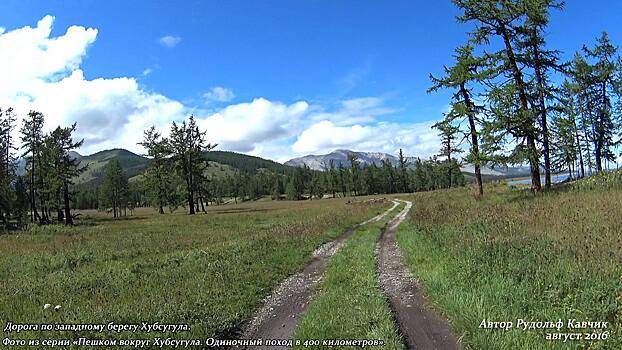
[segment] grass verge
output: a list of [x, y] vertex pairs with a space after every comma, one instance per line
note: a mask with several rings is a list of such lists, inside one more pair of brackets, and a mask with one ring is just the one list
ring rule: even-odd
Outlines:
[[[294, 338], [302, 341], [309, 340], [321, 340], [319, 345], [312, 348], [329, 348], [321, 346], [323, 339], [357, 339], [380, 340], [384, 341], [384, 349], [403, 349], [402, 341], [392, 317], [388, 302], [380, 289], [376, 270], [375, 253], [376, 244], [380, 236], [382, 228], [389, 219], [382, 222], [368, 225], [356, 231], [348, 240], [345, 246], [330, 261], [323, 280], [310, 305], [301, 320], [296, 331]], [[398, 208], [392, 212], [398, 212]]]
[[[410, 222], [399, 229], [398, 240], [408, 264], [424, 286], [426, 295], [436, 307], [448, 316], [467, 348], [478, 349], [622, 349], [622, 277], [619, 214], [622, 210], [622, 191], [618, 188], [605, 191], [560, 191], [536, 196], [499, 187], [491, 189], [485, 199], [477, 201], [464, 189], [416, 195]], [[581, 341], [546, 340], [547, 333], [563, 333], [600, 334], [607, 332], [607, 340]], [[529, 322], [563, 321], [563, 329], [517, 329], [519, 319]], [[608, 329], [571, 329], [567, 327], [569, 318], [579, 321], [608, 322]], [[509, 330], [479, 328], [483, 319], [487, 321], [513, 321], [513, 328]]]

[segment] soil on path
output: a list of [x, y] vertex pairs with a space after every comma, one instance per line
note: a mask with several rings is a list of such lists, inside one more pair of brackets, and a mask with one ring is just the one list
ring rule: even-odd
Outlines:
[[[311, 262], [302, 271], [291, 276], [285, 280], [265, 299], [262, 307], [256, 311], [255, 316], [243, 328], [240, 339], [281, 339], [288, 340], [292, 338], [300, 317], [312, 299], [312, 287], [320, 281], [326, 268], [327, 262], [343, 245], [349, 236], [358, 228], [371, 222], [377, 222], [381, 220], [398, 206], [400, 202], [392, 201], [393, 205], [390, 209], [348, 230], [335, 240], [325, 244], [314, 252]], [[267, 349], [272, 348], [267, 346], [253, 346], [252, 349]]]
[[460, 349], [459, 342], [453, 333], [449, 322], [434, 311], [427, 302], [418, 283], [404, 262], [404, 258], [396, 239], [397, 228], [405, 219], [412, 206], [412, 202], [404, 201], [407, 205], [398, 216], [389, 223], [380, 240], [377, 247], [379, 278], [382, 289], [387, 297], [406, 345], [408, 349], [426, 350], [431, 349], [445, 350]]

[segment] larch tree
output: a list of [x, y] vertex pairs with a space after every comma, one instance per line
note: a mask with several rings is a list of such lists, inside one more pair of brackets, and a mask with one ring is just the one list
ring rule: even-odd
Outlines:
[[299, 199], [299, 195], [296, 186], [294, 177], [292, 177], [288, 179], [285, 191], [286, 199], [289, 200], [297, 200]]
[[336, 198], [336, 193], [338, 190], [339, 176], [334, 164], [334, 161], [331, 159], [329, 162], [328, 174], [327, 183], [327, 190], [332, 194], [332, 198]]
[[51, 162], [54, 170], [52, 177], [54, 179], [49, 182], [55, 184], [54, 193], [60, 194], [59, 202], [57, 206], [59, 223], [63, 218], [66, 225], [74, 225], [73, 217], [71, 213], [71, 203], [73, 199], [71, 188], [73, 184], [73, 180], [85, 170], [85, 167], [81, 167], [78, 160], [70, 153], [83, 145], [83, 140], [75, 142], [72, 136], [76, 129], [76, 122], [69, 127], [64, 128], [58, 127], [48, 136], [50, 150], [49, 154], [52, 155]]
[[577, 149], [574, 124], [571, 115], [562, 113], [558, 113], [554, 115], [552, 127], [552, 166], [555, 171], [560, 171], [567, 170], [569, 178], [573, 179], [574, 169], [576, 165], [577, 153]]
[[202, 178], [207, 162], [203, 154], [217, 146], [206, 141], [206, 132], [200, 130], [193, 116], [190, 116], [188, 122], [184, 121], [180, 124], [173, 122], [170, 135], [169, 144], [169, 150], [175, 163], [175, 168], [178, 174], [185, 183], [186, 196], [189, 213], [192, 215], [196, 213], [196, 208], [195, 195]]
[[15, 190], [16, 172], [16, 158], [14, 153], [16, 149], [13, 139], [12, 132], [15, 127], [16, 117], [11, 107], [4, 110], [0, 109], [0, 220], [5, 227], [8, 228], [10, 218], [15, 208], [16, 196]]
[[439, 130], [439, 135], [441, 143], [441, 148], [438, 157], [445, 158], [444, 165], [446, 169], [448, 187], [451, 188], [452, 184], [454, 171], [460, 171], [459, 167], [455, 159], [455, 155], [462, 152], [462, 150], [456, 146], [456, 140], [459, 128], [447, 120], [443, 120], [434, 124], [433, 127]]
[[485, 61], [481, 58], [474, 57], [472, 45], [465, 45], [457, 48], [455, 52], [455, 65], [450, 67], [445, 67], [445, 76], [438, 78], [430, 75], [433, 85], [427, 92], [432, 92], [444, 88], [452, 89], [455, 91], [453, 97], [452, 111], [446, 115], [445, 121], [452, 122], [458, 119], [466, 118], [469, 126], [467, 138], [470, 145], [470, 151], [466, 160], [474, 166], [474, 172], [476, 183], [476, 196], [483, 196], [484, 192], [481, 172], [481, 168], [485, 163], [486, 160], [480, 149], [480, 137], [478, 129], [479, 122], [478, 115], [482, 110], [474, 101], [472, 90], [472, 85], [482, 81], [491, 75], [492, 71], [488, 68]]
[[497, 131], [503, 127], [518, 141], [518, 146], [513, 153], [515, 159], [520, 156], [529, 163], [531, 175], [531, 186], [534, 191], [541, 191], [539, 152], [536, 143], [540, 134], [540, 129], [536, 122], [537, 113], [530, 107], [529, 88], [525, 75], [520, 65], [521, 52], [517, 52], [517, 41], [519, 37], [519, 29], [526, 19], [530, 0], [508, 0], [504, 1], [488, 0], [452, 0], [464, 12], [457, 18], [462, 22], [474, 23], [476, 28], [470, 35], [471, 42], [480, 45], [488, 44], [494, 39], [499, 39], [502, 49], [496, 52], [489, 53], [490, 61], [495, 63], [494, 68], [500, 76], [504, 76], [509, 81], [500, 81], [495, 93], [489, 94], [489, 98], [501, 98], [503, 105], [511, 100], [512, 105], [517, 108], [506, 108], [504, 112], [509, 114], [495, 116], [504, 118], [498, 119]]
[[120, 163], [117, 159], [113, 159], [106, 164], [104, 170], [104, 177], [102, 182], [100, 195], [101, 205], [102, 208], [108, 208], [112, 211], [114, 219], [122, 215], [122, 209], [126, 209], [129, 189], [128, 186], [128, 180], [124, 174]]
[[620, 74], [622, 69], [619, 65], [618, 48], [611, 43], [608, 35], [605, 31], [597, 40], [597, 44], [593, 48], [583, 47], [587, 57], [596, 61], [588, 69], [589, 74], [584, 78], [590, 86], [593, 93], [589, 109], [593, 109], [594, 121], [593, 127], [595, 164], [597, 173], [603, 171], [603, 162], [615, 160], [613, 149], [618, 142], [615, 138], [617, 129], [621, 123], [620, 114], [615, 112], [614, 105], [614, 98], [619, 98], [622, 93], [620, 86], [622, 80]]
[[592, 68], [583, 55], [577, 52], [572, 60], [570, 72], [572, 91], [577, 103], [578, 123], [577, 127], [581, 131], [585, 149], [587, 173], [590, 175], [595, 167], [595, 162], [593, 161], [592, 144], [596, 138], [594, 129], [596, 116], [593, 106], [597, 103], [598, 93], [592, 82]]
[[29, 198], [30, 202], [31, 222], [38, 221], [45, 224], [47, 220], [44, 212], [40, 215], [37, 209], [37, 200], [39, 197], [39, 191], [43, 186], [42, 154], [44, 138], [43, 128], [44, 122], [44, 115], [36, 111], [29, 111], [27, 118], [24, 118], [22, 128], [20, 129], [23, 153], [26, 162], [28, 178]]
[[388, 159], [382, 159], [382, 165], [381, 170], [383, 182], [383, 192], [388, 194], [395, 193], [395, 183], [396, 185], [394, 169], [392, 165]]
[[343, 197], [346, 197], [347, 193], [347, 187], [348, 175], [342, 163], [340, 162], [338, 166], [338, 186], [341, 192]]
[[405, 193], [410, 192], [410, 188], [408, 181], [408, 169], [407, 160], [404, 155], [402, 150], [400, 147], [398, 155], [399, 175], [400, 192]]
[[550, 70], [562, 70], [559, 60], [560, 51], [546, 49], [545, 30], [549, 22], [549, 9], [562, 9], [564, 4], [562, 1], [548, 0], [526, 0], [523, 5], [526, 9], [526, 19], [523, 24], [517, 27], [518, 38], [516, 47], [522, 52], [518, 60], [533, 70], [533, 78], [531, 84], [531, 99], [535, 112], [539, 117], [539, 122], [541, 130], [541, 139], [543, 151], [545, 176], [545, 188], [550, 189], [552, 184], [551, 171], [549, 131], [547, 111], [547, 101], [553, 98], [554, 88], [549, 81], [548, 74]]
[[[579, 109], [577, 94], [578, 94], [577, 85], [568, 80], [565, 80], [560, 87], [556, 97], [557, 103], [553, 105], [553, 109], [564, 116], [565, 119], [569, 121], [569, 126], [573, 132], [573, 143], [575, 147], [575, 150], [576, 176], [578, 178], [586, 177], [585, 164], [583, 156], [584, 151], [583, 150], [582, 141], [585, 137], [580, 130], [579, 125]], [[566, 139], [566, 143], [570, 142]]]
[[150, 160], [148, 169], [145, 173], [145, 177], [149, 192], [153, 198], [160, 214], [164, 214], [164, 208], [169, 202], [168, 198], [169, 194], [172, 190], [170, 185], [171, 183], [169, 161], [168, 162], [169, 151], [168, 140], [155, 130], [153, 126], [144, 132], [143, 141], [139, 143], [147, 150], [147, 156]]
[[348, 155], [348, 161], [350, 164], [350, 176], [349, 180], [351, 192], [353, 190], [354, 196], [358, 195], [359, 184], [360, 168], [360, 162], [358, 158], [353, 152]]

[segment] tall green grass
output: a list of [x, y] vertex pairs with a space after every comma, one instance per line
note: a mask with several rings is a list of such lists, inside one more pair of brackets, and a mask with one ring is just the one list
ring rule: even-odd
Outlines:
[[[489, 189], [485, 199], [477, 200], [465, 189], [415, 195], [411, 220], [401, 228], [397, 239], [410, 267], [422, 283], [428, 297], [436, 307], [449, 317], [467, 347], [477, 349], [622, 349], [622, 254], [620, 216], [622, 212], [622, 190], [613, 188], [605, 190], [565, 190], [537, 195], [497, 187]], [[608, 340], [591, 342], [575, 341], [562, 342], [545, 340], [546, 333], [558, 330], [504, 330], [479, 328], [483, 319], [494, 321], [513, 321], [515, 326], [518, 319], [529, 321], [553, 321], [573, 319], [581, 321], [609, 321]], [[564, 327], [559, 333], [591, 333], [592, 330], [569, 330]]]
[[575, 182], [571, 185], [573, 189], [580, 190], [599, 190], [618, 189], [622, 188], [622, 170], [614, 170], [616, 171], [604, 172], [579, 180]]
[[[0, 236], [0, 324], [10, 321], [16, 323], [122, 323], [158, 322], [190, 325], [192, 331], [169, 335], [184, 339], [229, 336], [279, 281], [304, 266], [315, 248], [342, 233], [345, 228], [384, 210], [383, 205], [361, 204], [347, 204], [342, 200], [321, 202], [271, 203], [212, 208], [210, 214], [197, 216], [144, 214], [119, 220], [91, 216], [84, 224], [69, 229], [56, 226], [34, 228], [29, 232]], [[140, 335], [128, 333], [112, 334], [105, 332], [101, 334], [87, 334], [92, 338], [139, 338]], [[44, 337], [72, 338], [78, 334], [51, 332]], [[45, 303], [63, 306], [59, 312], [42, 309]], [[19, 334], [22, 339], [42, 336], [31, 332]]]

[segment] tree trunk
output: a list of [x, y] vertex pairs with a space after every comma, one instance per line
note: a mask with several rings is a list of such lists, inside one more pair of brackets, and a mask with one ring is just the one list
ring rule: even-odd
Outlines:
[[194, 215], [195, 213], [195, 206], [193, 194], [189, 180], [187, 180], [187, 188], [188, 186], [187, 193], [187, 198], [189, 209], [189, 213], [190, 215]]
[[578, 128], [576, 122], [576, 120], [574, 116], [572, 116], [573, 120], [573, 125], [575, 133], [576, 143], [577, 141], [577, 147], [579, 158], [581, 175], [579, 176], [582, 178], [585, 176], [584, 161], [583, 162], [582, 150], [578, 132]]
[[527, 142], [528, 146], [531, 151], [529, 157], [530, 168], [531, 172], [532, 186], [532, 190], [537, 191], [541, 191], [541, 181], [540, 176], [539, 163], [537, 153], [534, 153], [534, 150], [536, 150], [535, 140], [531, 135], [527, 135]]
[[35, 179], [35, 157], [33, 152], [31, 162], [31, 181], [29, 185], [30, 185], [30, 195], [31, 217], [31, 222], [34, 222], [36, 220], [40, 222], [41, 218], [37, 210], [36, 205]]
[[549, 135], [547, 117], [547, 112], [544, 94], [544, 79], [542, 69], [539, 63], [540, 53], [537, 44], [533, 46], [534, 53], [536, 81], [538, 86], [538, 96], [540, 107], [541, 123], [543, 139], [543, 148], [545, 167], [545, 188], [550, 189], [551, 187], [551, 174], [550, 151]]
[[[460, 91], [462, 95], [466, 105], [467, 109], [468, 120], [470, 129], [471, 145], [471, 151], [474, 156], [479, 160], [479, 145], [477, 131], [475, 121], [475, 112], [473, 103], [466, 88], [464, 84], [461, 84]], [[478, 160], [474, 166], [475, 170], [476, 186], [476, 195], [479, 197], [483, 196], [483, 186], [481, 174], [481, 168]]]
[[603, 154], [605, 133], [605, 118], [606, 110], [608, 103], [606, 88], [607, 81], [606, 80], [601, 83], [601, 90], [602, 106], [601, 110], [599, 114], [600, 118], [598, 119], [597, 132], [597, 143], [595, 152], [597, 172], [602, 172], [603, 168], [602, 164], [603, 160], [602, 158]]
[[49, 208], [48, 208], [42, 204], [41, 213], [40, 224], [47, 224], [49, 221], [50, 214], [49, 212]]
[[204, 204], [202, 195], [201, 197], [200, 195], [199, 200], [201, 207], [201, 211], [204, 213], [206, 213], [206, 210]]
[[65, 217], [65, 225], [72, 225], [74, 224], [72, 215], [71, 214], [70, 203], [70, 199], [68, 185], [66, 182], [64, 185], [64, 192], [63, 190]]
[[193, 181], [192, 164], [192, 159], [191, 154], [188, 155], [187, 174], [187, 178], [186, 176], [187, 182], [188, 198], [188, 202], [190, 209], [190, 215], [194, 215], [196, 213], [195, 209], [194, 194], [194, 185]]
[[588, 137], [588, 131], [585, 125], [585, 123], [583, 123], [583, 130], [585, 138], [585, 144], [587, 152], [586, 151], [587, 158], [587, 162], [588, 176], [592, 173], [591, 169], [592, 163], [591, 154], [590, 143]]
[[597, 173], [603, 172], [602, 171], [602, 150], [603, 146], [602, 137], [600, 133], [598, 133], [596, 142], [595, 143], [595, 155], [596, 169]]
[[452, 182], [452, 173], [451, 154], [451, 140], [452, 139], [448, 138], [446, 148], [447, 146], [447, 154], [448, 174], [448, 188], [451, 188]]

